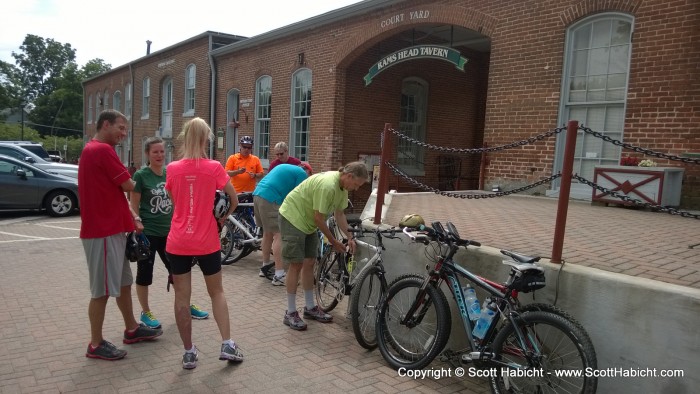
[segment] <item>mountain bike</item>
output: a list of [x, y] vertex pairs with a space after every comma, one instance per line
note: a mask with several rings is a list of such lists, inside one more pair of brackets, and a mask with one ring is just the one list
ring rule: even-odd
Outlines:
[[253, 199], [252, 193], [247, 192], [238, 194], [238, 206], [228, 217], [224, 222], [220, 230], [220, 237], [222, 265], [229, 265], [245, 257], [254, 251], [261, 249], [262, 235], [262, 227], [256, 225], [254, 216]]
[[[348, 311], [356, 339], [361, 346], [369, 350], [377, 347], [376, 333], [375, 329], [377, 309], [382, 298], [389, 286], [386, 280], [381, 251], [385, 250], [382, 238], [396, 238], [400, 230], [394, 228], [381, 230], [364, 230], [360, 226], [348, 228], [354, 235], [358, 247], [363, 246], [368, 248], [372, 255], [358, 262], [354, 262], [354, 257], [349, 253], [339, 253], [331, 249], [326, 251], [317, 265], [315, 273], [315, 293], [317, 301], [319, 307], [326, 312], [332, 311], [345, 296], [350, 296]], [[376, 244], [371, 244], [358, 239], [373, 235]], [[348, 220], [358, 226], [360, 221]]]
[[[494, 393], [521, 392], [564, 392], [595, 393], [598, 378], [582, 373], [588, 368], [596, 369], [597, 365], [594, 347], [584, 328], [566, 313], [551, 305], [521, 306], [517, 298], [519, 292], [526, 292], [544, 286], [543, 270], [534, 263], [540, 258], [501, 251], [512, 259], [505, 262], [511, 267], [507, 282], [500, 284], [478, 276], [455, 263], [452, 259], [460, 246], [480, 246], [478, 242], [462, 239], [452, 223], [446, 222], [447, 230], [438, 222], [433, 222], [432, 228], [423, 226], [416, 235], [404, 230], [412, 240], [424, 243], [435, 265], [425, 278], [400, 277], [392, 285], [379, 309], [376, 328], [378, 345], [383, 357], [393, 368], [423, 369], [446, 347], [451, 331], [450, 307], [440, 285], [446, 283], [455, 300], [469, 348], [456, 351], [446, 350], [442, 355], [443, 360], [451, 363], [459, 356], [462, 364], [473, 363], [476, 367], [487, 369], [491, 388]], [[469, 317], [464, 293], [459, 278], [487, 292], [490, 300], [485, 303], [493, 313], [493, 319], [481, 338], [472, 334], [475, 325]]]

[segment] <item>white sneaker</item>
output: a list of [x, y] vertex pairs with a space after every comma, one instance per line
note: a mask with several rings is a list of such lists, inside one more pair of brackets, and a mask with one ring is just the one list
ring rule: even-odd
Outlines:
[[271, 281], [271, 284], [274, 286], [283, 286], [285, 285], [286, 273], [279, 277], [275, 275], [274, 275]]

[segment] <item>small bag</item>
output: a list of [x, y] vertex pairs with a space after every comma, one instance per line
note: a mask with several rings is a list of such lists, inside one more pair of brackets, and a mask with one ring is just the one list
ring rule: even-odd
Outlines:
[[125, 254], [127, 259], [132, 262], [135, 262], [148, 259], [150, 255], [150, 243], [147, 238], [143, 233], [131, 232], [127, 234], [127, 238]]

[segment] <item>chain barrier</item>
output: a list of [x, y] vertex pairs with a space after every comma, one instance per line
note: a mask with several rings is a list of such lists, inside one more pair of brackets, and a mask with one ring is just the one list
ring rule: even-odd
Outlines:
[[509, 144], [494, 147], [480, 148], [455, 148], [443, 147], [423, 142], [404, 134], [400, 131], [395, 129], [390, 129], [388, 130], [398, 137], [414, 144], [420, 146], [433, 150], [443, 152], [469, 154], [478, 154], [486, 152], [491, 152], [504, 150], [534, 143], [560, 133], [566, 130], [565, 126], [522, 140], [513, 142]]
[[442, 191], [422, 183], [412, 178], [390, 162], [384, 162], [394, 174], [401, 177], [408, 183], [421, 189], [445, 196], [450, 197], [466, 199], [482, 199], [506, 196], [528, 190], [547, 183], [562, 176], [560, 173], [556, 174], [532, 184], [508, 191], [482, 194], [467, 194]]
[[674, 215], [691, 218], [700, 219], [700, 215], [691, 213], [686, 211], [682, 211], [675, 208], [648, 203], [628, 196], [603, 187], [582, 177], [574, 173], [573, 178], [612, 197], [620, 199], [624, 201], [641, 207]]
[[579, 129], [588, 134], [590, 134], [605, 141], [629, 150], [647, 155], [674, 161], [680, 161], [685, 163], [700, 164], [700, 159], [695, 159], [687, 157], [682, 157], [674, 155], [670, 155], [654, 151], [620, 141], [593, 130], [587, 127], [579, 126]]

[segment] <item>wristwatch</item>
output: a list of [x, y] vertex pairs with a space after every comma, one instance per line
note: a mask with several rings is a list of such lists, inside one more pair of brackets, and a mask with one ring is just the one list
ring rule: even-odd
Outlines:
[[138, 216], [133, 219], [135, 221], [142, 222], [142, 218], [141, 220], [140, 216]]

